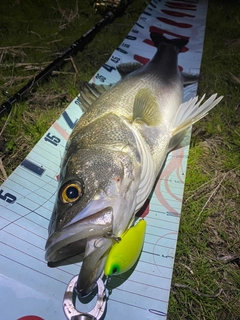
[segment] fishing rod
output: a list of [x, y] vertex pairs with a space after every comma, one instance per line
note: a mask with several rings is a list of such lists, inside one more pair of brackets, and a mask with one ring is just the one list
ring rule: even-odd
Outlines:
[[[122, 15], [125, 9], [129, 4], [131, 0], [105, 0], [101, 1], [95, 1], [95, 5], [96, 11], [101, 13], [105, 13], [104, 17], [82, 36], [72, 44], [70, 46], [67, 50], [52, 62], [44, 69], [25, 85], [17, 92], [6, 101], [0, 106], [0, 115], [6, 111], [11, 109], [12, 105], [18, 101], [28, 92], [40, 81], [50, 76], [54, 69], [58, 68], [69, 56], [74, 55], [79, 51], [82, 51], [85, 45], [90, 42], [97, 32], [104, 26], [108, 23], [112, 22], [117, 15]], [[106, 10], [109, 10], [106, 14]]]

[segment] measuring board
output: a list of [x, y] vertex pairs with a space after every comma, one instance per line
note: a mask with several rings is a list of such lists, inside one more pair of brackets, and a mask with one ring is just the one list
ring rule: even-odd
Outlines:
[[[79, 273], [81, 263], [49, 269], [44, 259], [44, 248], [48, 234], [47, 230], [55, 199], [58, 185], [57, 179], [60, 169], [60, 164], [68, 137], [82, 113], [79, 107], [79, 101], [76, 97], [60, 117], [50, 128], [28, 155], [3, 184], [0, 188], [0, 287], [1, 297], [0, 301], [1, 319], [6, 320], [40, 320], [65, 319], [62, 307], [62, 300], [67, 285], [73, 276]], [[162, 319], [166, 318], [180, 217], [190, 137], [190, 130], [180, 147], [169, 154], [163, 171], [151, 199], [148, 211], [144, 213], [147, 225], [144, 247], [140, 258], [134, 270], [114, 278], [112, 284], [114, 288], [109, 297], [105, 320], [121, 320], [127, 316], [130, 320], [145, 319]], [[152, 31], [160, 32], [169, 38], [179, 37], [189, 39], [189, 43], [179, 55], [179, 66], [184, 72], [195, 74], [200, 72], [207, 6], [207, 0], [167, 0], [160, 1], [152, 0], [122, 43], [113, 53], [110, 58], [91, 79], [92, 82], [105, 84], [117, 82], [120, 78], [116, 68], [116, 64], [137, 61], [145, 64], [157, 52], [148, 34]], [[197, 84], [186, 87], [183, 100], [188, 100], [196, 95]], [[88, 310], [80, 310], [86, 312], [92, 309], [90, 305]]]

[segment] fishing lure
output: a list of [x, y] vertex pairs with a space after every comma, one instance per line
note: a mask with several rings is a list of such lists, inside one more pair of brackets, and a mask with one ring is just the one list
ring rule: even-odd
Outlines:
[[142, 218], [137, 224], [126, 231], [123, 234], [120, 241], [114, 244], [109, 253], [106, 262], [104, 269], [104, 273], [106, 276], [110, 276], [114, 275], [121, 274], [127, 271], [134, 265], [138, 258], [140, 254], [144, 241], [145, 234], [146, 228], [146, 222]]

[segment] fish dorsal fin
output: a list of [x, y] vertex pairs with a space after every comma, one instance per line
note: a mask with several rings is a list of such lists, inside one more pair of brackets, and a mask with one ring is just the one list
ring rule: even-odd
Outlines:
[[112, 84], [108, 85], [97, 85], [93, 83], [83, 82], [80, 83], [79, 91], [80, 93], [78, 97], [79, 101], [82, 103], [84, 110], [87, 110], [92, 103], [97, 99], [112, 86]]
[[151, 90], [147, 88], [144, 88], [139, 90], [135, 97], [133, 109], [133, 121], [141, 122], [145, 123], [149, 126], [156, 126], [160, 124], [161, 122], [161, 114], [158, 105], [156, 97], [153, 94]]
[[132, 63], [123, 63], [118, 65], [117, 68], [118, 71], [122, 78], [123, 77], [124, 77], [129, 74], [141, 68], [143, 64], [135, 62], [130, 62]]

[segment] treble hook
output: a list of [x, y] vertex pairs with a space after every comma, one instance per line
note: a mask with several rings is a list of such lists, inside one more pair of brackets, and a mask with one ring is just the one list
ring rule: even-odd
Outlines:
[[95, 306], [90, 312], [86, 313], [78, 311], [75, 307], [76, 295], [76, 290], [75, 290], [78, 279], [78, 275], [77, 275], [71, 279], [64, 294], [63, 305], [64, 312], [68, 320], [100, 320], [103, 315], [106, 308], [106, 289], [104, 284], [101, 278], [98, 279], [97, 284], [98, 287], [97, 302]]

